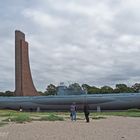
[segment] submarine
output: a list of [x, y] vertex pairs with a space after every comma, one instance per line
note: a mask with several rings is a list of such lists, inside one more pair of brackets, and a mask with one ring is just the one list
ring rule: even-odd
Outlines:
[[41, 110], [60, 111], [69, 111], [70, 105], [73, 103], [75, 103], [77, 107], [77, 110], [83, 110], [83, 106], [88, 103], [90, 110], [95, 110], [99, 111], [104, 110], [124, 110], [129, 109], [136, 108], [140, 109], [140, 93], [120, 93], [100, 94], [88, 94], [82, 89], [78, 90], [74, 90], [65, 86], [60, 86], [58, 89], [57, 95], [41, 96], [26, 96], [6, 97], [0, 97], [0, 109], [9, 109], [18, 110], [21, 108], [24, 110], [37, 110], [37, 109]]

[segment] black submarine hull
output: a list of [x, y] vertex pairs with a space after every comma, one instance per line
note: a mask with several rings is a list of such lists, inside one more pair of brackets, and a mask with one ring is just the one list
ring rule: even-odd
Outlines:
[[16, 97], [0, 97], [0, 109], [10, 109], [19, 110], [19, 108], [22, 108], [24, 110], [35, 110], [38, 108], [41, 110], [50, 110], [54, 111], [61, 110], [69, 110], [71, 104], [74, 102], [76, 103], [77, 107], [78, 110], [82, 110], [84, 104], [88, 104], [90, 108], [90, 110], [95, 110], [98, 108], [100, 108], [102, 110], [121, 110], [135, 108], [140, 108], [140, 93], [119, 93], [117, 94], [96, 94], [88, 95], [90, 94], [84, 95], [66, 95], [60, 96], [62, 95], [50, 96], [28, 96], [20, 97], [22, 96]]

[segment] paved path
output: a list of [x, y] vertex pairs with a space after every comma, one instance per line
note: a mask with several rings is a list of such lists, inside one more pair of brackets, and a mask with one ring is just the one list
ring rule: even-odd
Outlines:
[[11, 124], [1, 127], [0, 128], [0, 140], [140, 140], [140, 118], [120, 117], [110, 117], [106, 119], [97, 120], [93, 120], [89, 123], [85, 123], [84, 121], [70, 122], [72, 121], [46, 122], [42, 121], [38, 122], [34, 122], [23, 124]]

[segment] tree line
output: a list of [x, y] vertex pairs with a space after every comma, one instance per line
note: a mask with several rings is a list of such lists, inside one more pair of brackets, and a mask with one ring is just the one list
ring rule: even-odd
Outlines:
[[[74, 89], [75, 90], [82, 90], [82, 89], [86, 90], [87, 94], [101, 94], [116, 93], [135, 93], [140, 92], [140, 83], [136, 83], [130, 87], [125, 84], [116, 84], [115, 88], [113, 88], [109, 86], [95, 87], [97, 86], [91, 86], [87, 84], [82, 84], [81, 87], [78, 83], [74, 83], [74, 84], [69, 85], [69, 87]], [[57, 89], [58, 87], [52, 84], [48, 85], [45, 92], [41, 94], [44, 95], [57, 95]]]
[[[87, 84], [82, 84], [80, 87], [80, 84], [76, 83], [72, 83], [74, 84], [70, 84], [69, 87], [70, 88], [74, 89], [72, 90], [78, 90], [76, 91], [82, 90], [84, 89], [87, 93], [88, 94], [102, 94], [117, 93], [135, 93], [140, 92], [140, 83], [135, 83], [135, 84], [131, 86], [127, 86], [126, 84], [117, 84], [116, 83], [115, 88], [113, 88], [109, 86], [105, 86], [99, 87], [95, 86], [91, 86]], [[42, 96], [55, 95], [57, 95], [58, 86], [56, 86], [53, 84], [49, 84], [44, 92], [40, 91], [37, 92]], [[10, 91], [6, 91], [4, 92], [0, 92], [0, 96], [14, 96], [14, 92]]]
[[7, 91], [3, 92], [0, 92], [0, 96], [14, 96], [14, 92], [12, 91]]

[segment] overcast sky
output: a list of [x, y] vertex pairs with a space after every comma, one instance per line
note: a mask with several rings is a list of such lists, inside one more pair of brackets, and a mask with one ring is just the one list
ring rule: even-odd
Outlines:
[[47, 85], [51, 83], [58, 85], [60, 82], [71, 83], [77, 82], [81, 84], [86, 83], [92, 85], [99, 86], [108, 85], [113, 86], [118, 83], [123, 83], [130, 85], [140, 81], [140, 0], [62, 0], [1, 0], [0, 5], [0, 91], [10, 90], [14, 90], [15, 86], [15, 69], [14, 62], [15, 64], [14, 55], [15, 48], [14, 39], [14, 31], [17, 29], [23, 31], [26, 35], [26, 39], [29, 43], [30, 64], [34, 83], [37, 89], [44, 91]]

